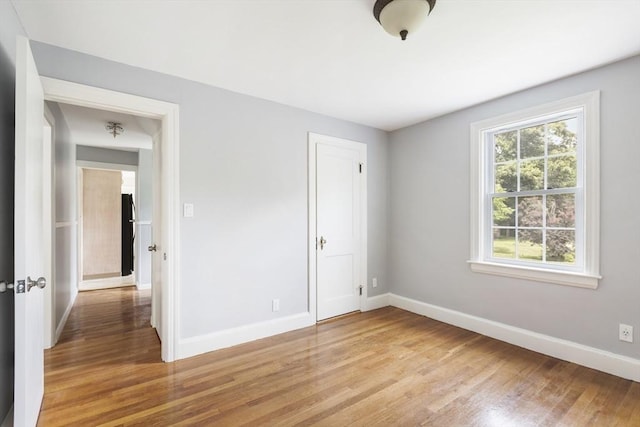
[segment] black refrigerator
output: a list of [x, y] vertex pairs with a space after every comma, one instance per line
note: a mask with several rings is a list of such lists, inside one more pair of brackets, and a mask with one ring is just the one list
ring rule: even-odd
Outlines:
[[121, 264], [122, 276], [127, 276], [133, 273], [134, 267], [134, 240], [135, 236], [134, 231], [134, 214], [135, 208], [132, 194], [122, 194], [122, 225], [121, 229], [122, 237]]

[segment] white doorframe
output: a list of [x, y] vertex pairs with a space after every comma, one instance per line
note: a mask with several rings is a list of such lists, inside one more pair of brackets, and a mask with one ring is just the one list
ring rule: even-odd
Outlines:
[[367, 297], [367, 286], [368, 282], [367, 269], [367, 213], [366, 144], [335, 137], [327, 136], [309, 132], [308, 137], [308, 252], [308, 281], [309, 285], [308, 296], [309, 312], [313, 321], [317, 321], [317, 268], [316, 245], [316, 227], [317, 223], [316, 208], [316, 144], [324, 144], [339, 147], [349, 147], [359, 152], [362, 165], [362, 172], [366, 178], [361, 180], [360, 192], [361, 196], [361, 216], [360, 220], [361, 230], [361, 246], [360, 251], [362, 259], [360, 263], [360, 281], [363, 286], [363, 290], [360, 300], [360, 310], [362, 310]]
[[[83, 211], [83, 184], [82, 180], [77, 180], [76, 186], [77, 218], [77, 234], [78, 238], [77, 255], [77, 278], [78, 290], [88, 290], [87, 288], [80, 289], [84, 274], [83, 263]], [[130, 171], [135, 172], [136, 180], [136, 198], [135, 203], [138, 207], [137, 199], [138, 195], [138, 166], [132, 165], [109, 163], [90, 161], [76, 160], [77, 176], [83, 176], [83, 169], [107, 170], [112, 171]], [[134, 259], [139, 259], [139, 250], [138, 245], [134, 245]], [[137, 270], [134, 265], [134, 277], [136, 277]]]
[[49, 108], [45, 103], [44, 108], [43, 157], [43, 211], [42, 215], [43, 221], [43, 238], [45, 269], [45, 276], [48, 281], [48, 286], [43, 289], [44, 326], [43, 347], [47, 349], [55, 345], [56, 338], [55, 329], [55, 315], [56, 311], [54, 294], [56, 285], [55, 281], [56, 275], [54, 255], [56, 234], [55, 219], [55, 203], [54, 190], [55, 180], [54, 151], [53, 147], [55, 135], [55, 117]]
[[161, 355], [163, 361], [168, 362], [175, 360], [178, 353], [179, 337], [180, 280], [179, 227], [180, 214], [179, 195], [179, 105], [171, 103], [55, 79], [45, 77], [41, 77], [45, 100], [162, 120], [161, 154], [153, 150], [153, 156], [161, 156], [162, 173], [161, 194], [162, 199], [160, 228], [162, 242], [157, 242], [163, 261], [161, 284]]

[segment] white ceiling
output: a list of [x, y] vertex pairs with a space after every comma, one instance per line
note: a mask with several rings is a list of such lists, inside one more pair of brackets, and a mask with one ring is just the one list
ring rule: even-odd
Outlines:
[[339, 118], [387, 130], [392, 130], [510, 93], [640, 53], [640, 0], [439, 0], [423, 29], [404, 42], [388, 35], [372, 17], [373, 0], [185, 0], [177, 1], [145, 0], [12, 0], [28, 36], [33, 39], [124, 63], [197, 81]]
[[[66, 104], [58, 104], [62, 112], [70, 131], [70, 139], [72, 144], [107, 148], [131, 151], [137, 151], [141, 149], [152, 149], [152, 136], [158, 133], [161, 125], [160, 121], [141, 117], [82, 107]], [[109, 121], [120, 122], [125, 131], [115, 138], [106, 130], [105, 126]]]

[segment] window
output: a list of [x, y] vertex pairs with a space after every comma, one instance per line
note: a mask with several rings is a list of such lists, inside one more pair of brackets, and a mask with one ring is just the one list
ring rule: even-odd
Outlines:
[[599, 193], [599, 91], [471, 124], [471, 215], [472, 247], [470, 264], [473, 271], [554, 283], [592, 288], [596, 288], [598, 283]]

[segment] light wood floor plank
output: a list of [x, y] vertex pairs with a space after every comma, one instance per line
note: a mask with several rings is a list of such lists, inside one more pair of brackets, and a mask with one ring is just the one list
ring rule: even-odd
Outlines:
[[45, 353], [45, 397], [39, 421], [39, 426], [214, 426], [295, 426], [300, 425], [345, 426], [640, 426], [640, 384], [529, 351], [393, 307], [333, 319], [311, 327], [167, 364], [160, 362], [160, 346], [154, 330], [149, 327], [150, 295], [131, 287], [80, 293], [58, 345]]

